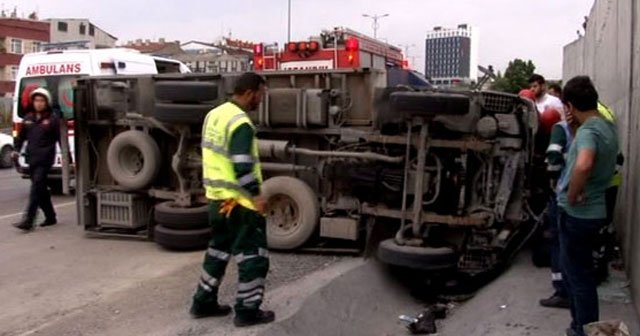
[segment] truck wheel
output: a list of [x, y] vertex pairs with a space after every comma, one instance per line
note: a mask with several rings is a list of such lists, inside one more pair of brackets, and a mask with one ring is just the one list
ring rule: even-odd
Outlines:
[[155, 95], [157, 100], [161, 101], [179, 103], [189, 103], [212, 102], [218, 99], [218, 88], [216, 84], [210, 82], [196, 81], [158, 81], [155, 85]]
[[155, 113], [154, 115], [157, 120], [168, 123], [187, 124], [202, 124], [205, 118], [207, 113], [215, 107], [214, 105], [198, 104], [179, 104], [157, 103], [155, 106]]
[[177, 230], [168, 228], [162, 225], [156, 225], [154, 228], [154, 241], [159, 245], [169, 250], [184, 251], [192, 251], [204, 249], [206, 248], [211, 237], [211, 230], [208, 228], [193, 230]]
[[418, 247], [414, 246], [398, 245], [394, 239], [388, 239], [381, 242], [378, 248], [378, 258], [383, 262], [387, 264], [415, 269], [432, 271], [435, 270], [442, 270], [456, 268], [458, 261], [458, 256], [453, 249], [446, 247], [435, 248], [429, 247]]
[[5, 145], [0, 152], [0, 168], [9, 168], [13, 166], [13, 161], [11, 156], [13, 151], [13, 147], [9, 145]]
[[139, 190], [148, 186], [153, 180], [159, 172], [161, 162], [160, 151], [157, 144], [153, 138], [147, 134], [140, 131], [131, 130], [120, 133], [113, 139], [109, 145], [107, 153], [107, 164], [109, 172], [116, 182], [127, 191]]
[[179, 230], [191, 230], [208, 228], [208, 213], [209, 205], [199, 205], [187, 208], [178, 206], [175, 202], [171, 201], [159, 203], [154, 207], [154, 216], [155, 222], [162, 225], [167, 228]]
[[266, 180], [261, 188], [267, 204], [267, 238], [269, 248], [287, 250], [298, 248], [309, 239], [316, 229], [319, 219], [319, 205], [317, 197], [312, 189], [304, 182], [296, 178], [285, 176], [278, 176]]

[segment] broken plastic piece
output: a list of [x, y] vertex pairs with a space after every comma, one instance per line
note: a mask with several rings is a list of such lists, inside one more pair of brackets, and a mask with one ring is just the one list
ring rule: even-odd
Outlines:
[[446, 305], [438, 304], [430, 306], [423, 312], [414, 318], [409, 316], [403, 315], [400, 316], [399, 319], [405, 322], [409, 323], [407, 327], [411, 333], [415, 335], [422, 334], [432, 334], [438, 332], [435, 323], [435, 319], [443, 319], [446, 317], [447, 307]]

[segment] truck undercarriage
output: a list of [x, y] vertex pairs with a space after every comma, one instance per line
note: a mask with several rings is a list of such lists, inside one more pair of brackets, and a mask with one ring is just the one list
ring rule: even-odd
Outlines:
[[[380, 243], [377, 256], [386, 263], [425, 270], [455, 269], [469, 273], [488, 271], [501, 263], [525, 240], [537, 215], [531, 210], [532, 198], [533, 140], [537, 127], [537, 115], [532, 103], [512, 95], [492, 92], [419, 89], [404, 85], [388, 86], [385, 72], [363, 69], [264, 73], [269, 90], [260, 109], [249, 113], [258, 131], [260, 156], [266, 181], [261, 189], [268, 201], [268, 241], [271, 249], [294, 250], [310, 244], [314, 237], [349, 241], [365, 240], [373, 222], [391, 226], [398, 232]], [[78, 221], [92, 234], [151, 238], [165, 247], [179, 249], [205, 245], [208, 238], [206, 201], [203, 196], [200, 147], [202, 121], [207, 112], [230, 96], [234, 75], [162, 75], [81, 79], [76, 94], [76, 144], [78, 159]]]

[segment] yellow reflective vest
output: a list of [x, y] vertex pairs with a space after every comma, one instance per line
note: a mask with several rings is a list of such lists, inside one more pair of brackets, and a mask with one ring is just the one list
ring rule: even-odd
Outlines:
[[[234, 103], [228, 102], [208, 112], [205, 119], [202, 132], [202, 151], [203, 183], [206, 193], [206, 197], [211, 200], [222, 200], [235, 199], [240, 205], [256, 211], [252, 195], [245, 189], [241, 187], [242, 183], [236, 176], [232, 159], [229, 153], [229, 146], [233, 132], [241, 125], [247, 124], [256, 129], [245, 112]], [[254, 135], [251, 158], [245, 158], [254, 163], [253, 176], [258, 183], [262, 184], [262, 177], [257, 144], [257, 140]]]
[[[598, 112], [607, 120], [615, 124], [617, 121], [614, 112], [608, 107], [600, 102], [598, 102]], [[610, 184], [611, 187], [617, 187], [621, 185], [622, 179], [621, 166], [617, 165], [615, 173]]]

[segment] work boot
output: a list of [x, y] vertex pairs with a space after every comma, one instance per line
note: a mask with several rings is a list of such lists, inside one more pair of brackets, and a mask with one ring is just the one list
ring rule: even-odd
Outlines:
[[32, 223], [28, 221], [23, 221], [16, 223], [12, 224], [13, 226], [26, 232], [29, 231], [33, 230], [34, 227]]
[[222, 305], [217, 304], [213, 305], [196, 307], [194, 304], [191, 308], [190, 311], [191, 316], [196, 319], [200, 318], [211, 317], [221, 317], [226, 316], [230, 314], [232, 310], [229, 305]]
[[573, 329], [569, 328], [567, 328], [565, 332], [565, 336], [578, 336], [578, 332], [577, 334]]
[[236, 314], [234, 321], [234, 325], [237, 327], [246, 327], [261, 324], [265, 324], [273, 322], [275, 319], [275, 314], [273, 311], [269, 311], [257, 310], [256, 312], [249, 315], [240, 315]]
[[57, 220], [55, 219], [46, 219], [46, 220], [42, 222], [39, 226], [41, 227], [45, 227], [50, 226], [57, 224]]
[[544, 307], [554, 308], [569, 309], [570, 307], [570, 303], [568, 299], [560, 296], [557, 293], [546, 299], [543, 299], [539, 301], [540, 305]]

